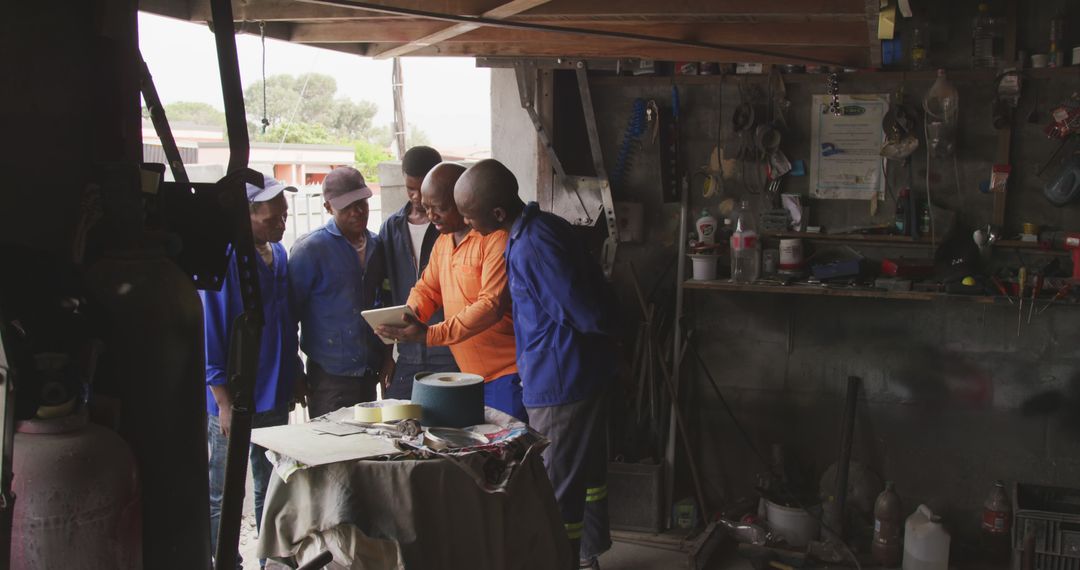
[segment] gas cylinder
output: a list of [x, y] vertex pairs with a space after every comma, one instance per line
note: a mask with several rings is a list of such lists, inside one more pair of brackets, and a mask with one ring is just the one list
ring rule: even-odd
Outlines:
[[84, 413], [55, 419], [19, 421], [14, 441], [13, 471], [13, 490], [16, 497], [13, 516], [11, 570], [37, 570], [58, 568], [87, 569], [109, 568], [142, 569], [139, 481], [133, 456], [128, 446], [116, 433], [88, 422]]
[[102, 337], [106, 347], [100, 358], [97, 391], [118, 396], [122, 403], [119, 434], [132, 446], [142, 480], [144, 512], [143, 522], [144, 566], [156, 570], [186, 570], [206, 567], [210, 558], [208, 457], [206, 433], [205, 364], [202, 306], [191, 279], [157, 247], [151, 244], [137, 244], [111, 250], [88, 270], [86, 277], [93, 301], [108, 324]]
[[881, 567], [894, 568], [900, 566], [902, 559], [902, 514], [900, 500], [895, 491], [893, 482], [888, 480], [884, 491], [877, 497], [874, 508], [874, 531], [872, 549], [874, 559]]

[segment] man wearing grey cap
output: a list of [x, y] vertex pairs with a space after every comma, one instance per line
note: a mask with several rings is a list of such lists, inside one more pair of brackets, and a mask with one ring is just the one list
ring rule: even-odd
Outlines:
[[[265, 176], [263, 188], [248, 183], [247, 190], [252, 236], [259, 259], [256, 263], [264, 317], [255, 387], [255, 413], [252, 428], [286, 425], [291, 402], [296, 398], [302, 399], [304, 385], [298, 378], [300, 374], [296, 322], [290, 307], [287, 254], [280, 242], [284, 233], [288, 206], [284, 192], [297, 189]], [[239, 275], [234, 252], [231, 256], [221, 291], [199, 291], [203, 303], [205, 326], [208, 442], [210, 449], [209, 473], [210, 491], [211, 542], [216, 545], [224, 480], [232, 401], [227, 386], [227, 369], [231, 329], [237, 316], [244, 312]], [[253, 444], [249, 447], [257, 526], [261, 524], [262, 507], [272, 468], [262, 447]]]
[[310, 415], [316, 417], [343, 407], [374, 400], [378, 382], [390, 374], [393, 364], [391, 350], [382, 343], [362, 317], [361, 312], [381, 305], [385, 272], [383, 247], [377, 236], [367, 229], [371, 191], [360, 172], [350, 167], [341, 167], [331, 171], [323, 181], [324, 208], [333, 216], [326, 225], [300, 238], [293, 247], [289, 264], [289, 276], [296, 315], [301, 328], [300, 346], [307, 357], [307, 381]]

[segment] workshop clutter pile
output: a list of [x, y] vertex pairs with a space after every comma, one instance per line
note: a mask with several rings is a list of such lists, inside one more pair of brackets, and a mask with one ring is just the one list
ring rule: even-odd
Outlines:
[[[1080, 96], [1055, 82], [1052, 68], [1065, 66], [1061, 14], [1049, 21], [1051, 56], [1004, 55], [999, 38], [1009, 23], [982, 4], [972, 23], [972, 71], [928, 71], [927, 23], [917, 16], [894, 23], [882, 44], [900, 55], [885, 60], [885, 69], [916, 70], [911, 73], [861, 72], [775, 67], [724, 78], [737, 87], [738, 101], [725, 101], [722, 81], [717, 142], [707, 163], [685, 179], [693, 200], [685, 214], [689, 228], [681, 237], [681, 251], [689, 256], [686, 276], [696, 281], [831, 290], [828, 294], [930, 299], [961, 294], [989, 303], [1014, 305], [1018, 312], [1018, 329], [1055, 304], [1077, 302], [1075, 287], [1080, 274], [1080, 228], [1057, 208], [1071, 209], [1080, 194], [1080, 167], [1075, 134], [1080, 125]], [[1019, 164], [1009, 142], [1019, 132], [1032, 133], [1048, 151], [1038, 161]], [[977, 139], [991, 126], [998, 139], [996, 148]], [[987, 117], [987, 98], [977, 95], [989, 85], [994, 89]], [[847, 205], [856, 199], [868, 204], [862, 214]], [[794, 108], [791, 99], [805, 101], [809, 90], [809, 107]]]

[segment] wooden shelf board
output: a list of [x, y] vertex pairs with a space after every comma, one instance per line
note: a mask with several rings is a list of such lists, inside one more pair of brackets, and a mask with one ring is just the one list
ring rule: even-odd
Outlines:
[[778, 294], [812, 296], [885, 299], [919, 301], [953, 300], [986, 304], [1009, 304], [1005, 297], [948, 294], [944, 293], [909, 291], [892, 291], [865, 289], [831, 288], [822, 286], [796, 285], [736, 284], [724, 280], [710, 281], [687, 280], [683, 284], [684, 289], [730, 292]]

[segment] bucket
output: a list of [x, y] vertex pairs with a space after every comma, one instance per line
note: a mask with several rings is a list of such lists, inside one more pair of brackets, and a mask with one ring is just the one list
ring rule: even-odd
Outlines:
[[790, 546], [797, 547], [805, 547], [810, 541], [818, 539], [820, 526], [819, 521], [803, 509], [788, 507], [766, 500], [766, 515], [769, 527], [772, 532], [783, 537]]
[[716, 280], [717, 276], [717, 261], [720, 256], [713, 254], [688, 254], [692, 261], [692, 280]]

